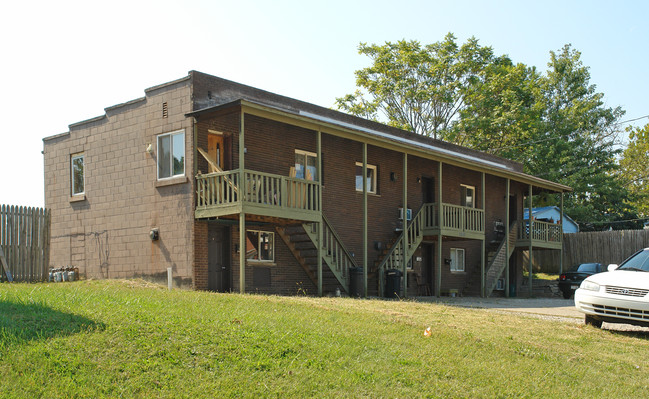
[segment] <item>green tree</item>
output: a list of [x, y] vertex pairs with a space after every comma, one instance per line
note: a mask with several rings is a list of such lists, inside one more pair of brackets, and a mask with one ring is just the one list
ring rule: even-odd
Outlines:
[[579, 52], [566, 45], [558, 52], [551, 52], [547, 71], [541, 86], [543, 112], [541, 130], [537, 133], [533, 151], [528, 152], [529, 158], [524, 161], [529, 173], [571, 186], [574, 191], [565, 198], [566, 209], [575, 220], [592, 224], [593, 228], [619, 227], [623, 225], [607, 225], [606, 223], [633, 218], [636, 214], [634, 209], [628, 205], [629, 193], [617, 172], [616, 156], [621, 152], [616, 147], [619, 132], [617, 123], [624, 112], [620, 107], [612, 108], [605, 106], [602, 93], [596, 92], [596, 86], [590, 83], [589, 69], [581, 61]]
[[443, 41], [423, 46], [417, 41], [399, 41], [395, 43], [387, 42], [383, 45], [369, 45], [362, 43], [359, 47], [359, 53], [371, 58], [372, 66], [356, 71], [357, 91], [335, 100], [338, 108], [355, 115], [375, 120], [383, 121], [393, 126], [428, 136], [445, 139], [449, 133], [450, 128], [464, 104], [464, 97], [479, 80], [482, 69], [494, 60], [492, 48], [480, 46], [477, 39], [471, 37], [464, 45], [458, 46], [455, 36], [449, 32]]
[[629, 128], [629, 145], [623, 152], [620, 162], [620, 175], [632, 194], [631, 204], [636, 207], [642, 217], [649, 217], [649, 123], [642, 128]]
[[[355, 93], [337, 99], [338, 108], [359, 116], [381, 121], [400, 128], [502, 156], [522, 163], [528, 173], [570, 186], [575, 190], [564, 198], [567, 213], [590, 229], [630, 227], [616, 222], [634, 218], [637, 213], [629, 191], [619, 173], [616, 159], [620, 151], [616, 146], [619, 132], [616, 125], [624, 112], [620, 107], [612, 108], [604, 106], [603, 96], [590, 81], [590, 71], [581, 61], [581, 54], [568, 45], [556, 52], [551, 52], [547, 72], [542, 74], [523, 64], [514, 64], [507, 56], [495, 56], [491, 47], [480, 46], [477, 39], [472, 38], [459, 47], [453, 34], [448, 33], [443, 41], [424, 46], [416, 41], [402, 41], [380, 45], [360, 44], [359, 52], [372, 58], [372, 66], [356, 71], [357, 89]], [[556, 197], [542, 197], [537, 204], [556, 204]]]

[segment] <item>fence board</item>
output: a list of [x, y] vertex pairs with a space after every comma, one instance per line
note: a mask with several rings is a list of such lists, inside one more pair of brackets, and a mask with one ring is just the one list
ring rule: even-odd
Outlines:
[[[43, 281], [47, 278], [49, 263], [49, 252], [51, 215], [48, 209], [0, 205], [0, 247], [5, 256], [6, 263], [14, 281], [30, 282]], [[4, 281], [7, 274], [3, 270], [0, 274], [0, 281]]]
[[[613, 263], [618, 264], [640, 249], [649, 247], [649, 230], [622, 230], [618, 231], [586, 232], [563, 234], [563, 258], [564, 272], [577, 264], [587, 262], [597, 262], [606, 265]], [[559, 273], [559, 251], [545, 250], [535, 250], [533, 258], [535, 270], [547, 273]]]

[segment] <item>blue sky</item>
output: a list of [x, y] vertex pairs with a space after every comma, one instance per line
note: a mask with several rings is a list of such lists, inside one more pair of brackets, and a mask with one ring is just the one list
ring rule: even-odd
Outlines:
[[[570, 43], [582, 53], [582, 62], [590, 67], [591, 81], [604, 96], [607, 106], [621, 106], [627, 112], [623, 120], [649, 116], [647, 67], [649, 50], [649, 1], [552, 1], [534, 2], [512, 1], [337, 1], [165, 1], [114, 0], [109, 2], [63, 1], [5, 2], [0, 7], [0, 74], [2, 81], [0, 116], [4, 127], [0, 137], [0, 203], [33, 206], [43, 206], [42, 138], [67, 131], [69, 124], [103, 114], [106, 107], [143, 96], [145, 88], [185, 76], [189, 70], [197, 70], [331, 108], [336, 98], [355, 90], [354, 71], [368, 65], [368, 60], [357, 53], [358, 44], [413, 39], [425, 43], [437, 42], [452, 31], [461, 43], [473, 35], [485, 46], [493, 46], [494, 52], [545, 71], [550, 52]], [[645, 118], [632, 123], [643, 127], [649, 120]]]

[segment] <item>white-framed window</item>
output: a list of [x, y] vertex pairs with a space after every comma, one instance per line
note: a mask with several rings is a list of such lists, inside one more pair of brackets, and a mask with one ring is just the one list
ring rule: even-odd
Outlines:
[[[373, 165], [367, 164], [367, 193], [377, 194], [377, 166]], [[356, 191], [363, 191], [363, 164], [360, 162], [356, 162]]]
[[165, 179], [180, 176], [184, 176], [185, 172], [185, 130], [181, 130], [163, 134], [157, 136], [157, 147], [158, 179]]
[[85, 192], [85, 158], [83, 153], [80, 153], [71, 155], [71, 195], [83, 195]]
[[302, 179], [314, 181], [317, 181], [318, 177], [317, 170], [318, 162], [317, 158], [317, 154], [314, 153], [296, 149], [295, 152], [295, 167], [296, 177]]
[[465, 272], [465, 250], [460, 248], [451, 248], [450, 253], [451, 257], [451, 261], [450, 268], [451, 272]]
[[245, 256], [248, 261], [257, 262], [274, 262], [274, 233], [270, 232], [254, 230], [246, 230], [246, 243]]
[[461, 206], [463, 206], [471, 208], [475, 208], [475, 187], [467, 185], [461, 184]]

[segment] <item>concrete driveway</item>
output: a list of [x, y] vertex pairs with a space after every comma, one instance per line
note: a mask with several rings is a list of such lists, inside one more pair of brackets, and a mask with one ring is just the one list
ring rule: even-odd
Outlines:
[[524, 313], [536, 315], [572, 319], [575, 321], [583, 322], [583, 314], [576, 310], [573, 299], [547, 298], [487, 298], [465, 297], [457, 297], [453, 298], [447, 297], [438, 298], [432, 297], [418, 297], [417, 300], [424, 302], [433, 302], [450, 306], [491, 309], [519, 313]]
[[[437, 303], [449, 306], [455, 306], [469, 308], [478, 308], [487, 309], [495, 311], [516, 313], [529, 316], [562, 321], [572, 323], [584, 323], [584, 314], [580, 312], [575, 308], [573, 299], [553, 298], [492, 298], [458, 297], [453, 298], [447, 297], [438, 298], [434, 297], [417, 297], [416, 300], [423, 302], [430, 302]], [[649, 328], [629, 325], [625, 324], [603, 323], [603, 329], [615, 331], [625, 331], [642, 332], [649, 335]]]

